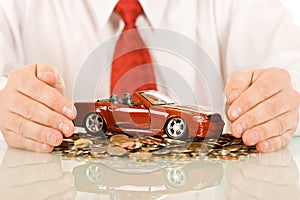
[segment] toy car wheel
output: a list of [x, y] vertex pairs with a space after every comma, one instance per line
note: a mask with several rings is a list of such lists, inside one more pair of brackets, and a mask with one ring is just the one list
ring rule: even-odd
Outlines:
[[165, 132], [168, 136], [169, 137], [173, 139], [186, 139], [187, 137], [187, 126], [184, 120], [180, 118], [171, 118], [167, 123], [165, 127]]
[[103, 133], [107, 130], [104, 129], [106, 129], [104, 120], [102, 116], [96, 113], [88, 113], [84, 119], [83, 121], [84, 127], [88, 133]]

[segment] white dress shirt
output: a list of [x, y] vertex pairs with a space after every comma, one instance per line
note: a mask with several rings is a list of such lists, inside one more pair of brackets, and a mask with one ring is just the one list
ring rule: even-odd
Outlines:
[[[229, 74], [236, 70], [243, 70], [256, 68], [277, 67], [286, 68], [291, 74], [294, 86], [300, 91], [300, 33], [298, 28], [293, 25], [291, 16], [279, 0], [187, 0], [139, 0], [144, 10], [144, 14], [138, 18], [137, 23], [138, 28], [158, 28], [170, 30], [183, 35], [200, 45], [207, 53], [215, 65], [218, 73], [224, 82]], [[3, 77], [7, 76], [11, 70], [26, 64], [38, 63], [54, 65], [62, 75], [65, 81], [66, 89], [66, 96], [72, 100], [74, 86], [81, 67], [93, 50], [103, 43], [121, 32], [124, 26], [123, 21], [112, 11], [118, 0], [79, 0], [73, 1], [51, 0], [0, 0], [0, 70]], [[179, 56], [166, 52], [161, 52], [153, 50], [151, 54], [153, 60], [160, 65], [166, 66], [179, 73], [196, 94], [192, 95], [196, 103], [211, 106], [209, 91], [205, 91], [205, 78], [195, 76], [190, 64]], [[108, 97], [109, 93], [110, 68], [106, 72], [99, 82], [99, 88], [95, 90], [99, 98]], [[157, 77], [167, 76], [156, 70]], [[5, 79], [1, 79], [0, 83], [5, 84]], [[112, 58], [112, 55], [107, 53], [107, 58]]]

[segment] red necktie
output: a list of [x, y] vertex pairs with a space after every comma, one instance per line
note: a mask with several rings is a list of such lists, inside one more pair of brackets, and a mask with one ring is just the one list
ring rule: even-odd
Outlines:
[[120, 0], [117, 4], [115, 8], [115, 12], [124, 20], [125, 26], [116, 44], [114, 55], [114, 59], [112, 64], [111, 83], [111, 94], [116, 94], [121, 96], [125, 93], [131, 93], [136, 91], [145, 90], [158, 90], [155, 81], [155, 77], [150, 55], [148, 50], [139, 33], [135, 24], [137, 18], [143, 11], [143, 10], [138, 0]]

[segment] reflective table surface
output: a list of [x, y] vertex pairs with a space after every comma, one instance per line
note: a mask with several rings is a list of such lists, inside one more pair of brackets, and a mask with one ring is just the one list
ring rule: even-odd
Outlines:
[[169, 161], [163, 160], [155, 162], [134, 162], [121, 158], [110, 158], [102, 160], [64, 160], [59, 156], [52, 154], [43, 154], [15, 149], [7, 148], [4, 142], [0, 142], [0, 157], [1, 161], [0, 172], [0, 199], [6, 200], [15, 199], [52, 199], [117, 200], [143, 200], [147, 199], [156, 200], [187, 199], [207, 199], [220, 200], [224, 199], [237, 200], [245, 199], [272, 200], [289, 200], [300, 199], [299, 179], [300, 157], [300, 137], [295, 137], [288, 147], [276, 152], [259, 155], [243, 161], [232, 161], [209, 163], [196, 160], [181, 160]]

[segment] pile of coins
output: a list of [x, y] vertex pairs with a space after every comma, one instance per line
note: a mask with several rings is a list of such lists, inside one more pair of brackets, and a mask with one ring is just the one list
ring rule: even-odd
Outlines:
[[202, 139], [196, 138], [191, 138], [185, 141], [169, 139], [167, 136], [131, 136], [124, 134], [116, 134], [109, 132], [101, 136], [84, 133], [76, 133], [70, 138], [65, 138], [60, 146], [59, 146], [54, 149], [54, 153], [61, 155], [64, 159], [83, 159], [81, 158], [90, 159], [96, 158], [97, 159], [112, 157], [126, 157], [133, 160], [142, 162], [166, 159], [192, 159], [190, 158], [211, 162], [229, 160], [245, 160], [259, 154], [254, 146], [246, 146], [240, 138], [236, 138], [228, 133], [223, 134], [218, 138], [206, 138]]

